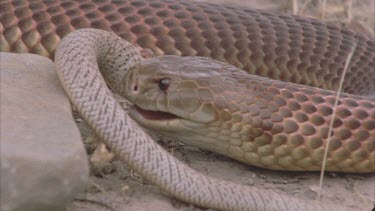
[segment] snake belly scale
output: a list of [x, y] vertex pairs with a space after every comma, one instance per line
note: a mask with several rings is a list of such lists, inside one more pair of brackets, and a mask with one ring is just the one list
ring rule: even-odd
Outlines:
[[[333, 140], [331, 157], [327, 169], [334, 171], [359, 172], [374, 172], [375, 143], [374, 139], [375, 116], [374, 101], [367, 96], [372, 94], [375, 75], [372, 68], [375, 64], [374, 41], [351, 31], [321, 21], [254, 10], [226, 7], [212, 4], [177, 1], [102, 1], [30, 1], [0, 2], [1, 51], [36, 53], [52, 58], [60, 39], [75, 29], [93, 27], [115, 32], [123, 38], [134, 44], [150, 49], [157, 55], [171, 54], [181, 56], [205, 56], [229, 63], [256, 75], [268, 77], [275, 80], [263, 79], [251, 76], [245, 76], [243, 71], [219, 62], [200, 59], [198, 63], [209, 65], [215, 74], [223, 68], [232, 79], [223, 81], [223, 77], [217, 77], [218, 82], [224, 83], [229, 87], [234, 85], [244, 88], [242, 94], [236, 86], [234, 96], [214, 88], [226, 98], [242, 96], [249, 101], [244, 107], [251, 108], [251, 123], [260, 127], [247, 129], [247, 137], [255, 146], [244, 147], [250, 151], [270, 156], [278, 154], [289, 156], [284, 162], [277, 158], [268, 159], [237, 157], [238, 150], [225, 151], [213, 150], [251, 164], [274, 169], [305, 170], [317, 170], [320, 166], [311, 161], [298, 162], [311, 152], [319, 160], [326, 136], [326, 125], [331, 114], [332, 92], [322, 89], [335, 90], [348, 55], [353, 46], [357, 45], [344, 85], [344, 94], [341, 100], [334, 132], [338, 138]], [[162, 64], [168, 64], [179, 69], [184, 69], [184, 63], [190, 60], [174, 57], [166, 57], [143, 61], [135, 48], [111, 34], [93, 30], [87, 30], [71, 35], [56, 56], [56, 61], [65, 89], [86, 120], [129, 165], [155, 184], [180, 199], [206, 207], [221, 209], [278, 210], [316, 210], [333, 208], [327, 205], [291, 199], [273, 192], [244, 187], [206, 177], [184, 166], [151, 141], [142, 130], [133, 126], [132, 120], [125, 115], [103, 84], [96, 65], [97, 61], [106, 81], [113, 84], [114, 90], [120, 93], [125, 89], [115, 79], [122, 78], [129, 80], [134, 72], [146, 79], [156, 75], [138, 74], [146, 69], [158, 67], [162, 76], [172, 81], [168, 90], [182, 93], [173, 87], [175, 80], [184, 81], [182, 75], [175, 76]], [[211, 103], [211, 108], [201, 110], [209, 113], [221, 109], [218, 120], [234, 119], [234, 104], [241, 104], [229, 99], [232, 104], [209, 100], [205, 94], [206, 105]], [[127, 92], [128, 97], [136, 99], [139, 114], [146, 116], [154, 109], [143, 104], [148, 101]], [[160, 111], [184, 118], [181, 107], [176, 106], [172, 109]], [[139, 118], [133, 112], [133, 117], [146, 127], [150, 127], [150, 121]], [[159, 83], [136, 85], [153, 91]], [[298, 149], [294, 156], [290, 149], [308, 146], [310, 150]], [[278, 80], [312, 86], [317, 88], [282, 83]], [[266, 148], [270, 143], [283, 148], [278, 150]], [[83, 63], [86, 68], [78, 70], [75, 64]], [[190, 120], [200, 123], [193, 115], [187, 115]], [[205, 124], [213, 115], [202, 115], [208, 118], [202, 120]], [[231, 121], [222, 128], [239, 123]], [[251, 102], [250, 92], [258, 103]], [[102, 108], [93, 102], [106, 103]], [[193, 85], [184, 84], [186, 91]], [[75, 89], [82, 79], [81, 89]], [[82, 80], [89, 75], [90, 82]], [[190, 84], [200, 85], [199, 80]], [[84, 50], [77, 51], [79, 45]], [[137, 63], [135, 69], [129, 68]], [[128, 75], [122, 75], [129, 69]], [[252, 86], [248, 85], [253, 78]], [[173, 103], [173, 99], [166, 100]], [[279, 116], [275, 115], [277, 109]]]

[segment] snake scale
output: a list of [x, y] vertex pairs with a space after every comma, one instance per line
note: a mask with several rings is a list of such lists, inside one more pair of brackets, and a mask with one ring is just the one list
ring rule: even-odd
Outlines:
[[[327, 170], [350, 172], [374, 172], [375, 140], [375, 103], [369, 96], [373, 91], [375, 56], [374, 41], [351, 31], [318, 20], [254, 10], [185, 1], [112, 1], [98, 0], [94, 1], [4, 1], [0, 3], [1, 52], [31, 52], [52, 58], [61, 38], [65, 37], [55, 58], [59, 76], [67, 93], [84, 118], [117, 154], [144, 177], [164, 190], [182, 200], [206, 207], [235, 210], [329, 210], [331, 206], [288, 198], [270, 191], [266, 191], [209, 178], [186, 167], [149, 139], [143, 130], [135, 126], [113, 98], [103, 82], [96, 63], [113, 90], [126, 96], [137, 105], [130, 114], [138, 123], [147, 128], [156, 130], [165, 135], [175, 137], [170, 131], [177, 130], [177, 138], [185, 142], [220, 153], [250, 164], [273, 169], [300, 170], [320, 170], [335, 92], [331, 91], [336, 89], [348, 55], [355, 48], [343, 86], [344, 92], [339, 101], [327, 165]], [[114, 32], [131, 43], [153, 51], [155, 55], [201, 56], [210, 57], [236, 66], [247, 72], [212, 59], [169, 56], [143, 60], [139, 50], [111, 33], [89, 29], [66, 35], [79, 28], [97, 28]], [[249, 74], [246, 72], [271, 78], [267, 79]], [[180, 103], [185, 97], [186, 103]], [[279, 81], [301, 84], [283, 83]]]

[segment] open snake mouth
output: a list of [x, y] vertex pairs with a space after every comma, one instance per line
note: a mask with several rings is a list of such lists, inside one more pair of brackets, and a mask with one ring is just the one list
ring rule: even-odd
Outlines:
[[168, 120], [181, 118], [171, 113], [159, 111], [147, 110], [145, 110], [136, 105], [134, 105], [135, 110], [143, 116], [143, 118], [150, 120]]

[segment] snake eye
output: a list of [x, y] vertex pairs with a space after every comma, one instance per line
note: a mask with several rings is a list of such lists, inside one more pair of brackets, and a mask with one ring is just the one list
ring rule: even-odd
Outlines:
[[162, 91], [167, 91], [167, 90], [169, 87], [171, 83], [171, 79], [169, 78], [163, 78], [159, 80], [158, 79], [159, 87]]

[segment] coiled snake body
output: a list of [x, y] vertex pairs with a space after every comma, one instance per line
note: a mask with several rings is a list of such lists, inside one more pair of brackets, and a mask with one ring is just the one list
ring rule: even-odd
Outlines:
[[[287, 198], [272, 192], [252, 189], [206, 177], [186, 167], [165, 152], [156, 144], [150, 142], [148, 136], [128, 118], [102, 82], [97, 63], [104, 77], [114, 90], [125, 95], [137, 105], [129, 112], [137, 122], [146, 127], [197, 146], [212, 150], [250, 164], [273, 169], [302, 170], [319, 170], [328, 132], [335, 92], [321, 89], [336, 89], [347, 58], [351, 51], [355, 47], [344, 85], [344, 92], [339, 101], [327, 165], [327, 170], [351, 172], [374, 172], [375, 140], [373, 131], [375, 127], [375, 102], [368, 97], [373, 90], [375, 56], [374, 41], [352, 32], [317, 20], [201, 3], [156, 0], [152, 1], [84, 2], [52, 1], [29, 3], [24, 1], [6, 2], [1, 3], [1, 51], [30, 52], [52, 57], [60, 38], [75, 29], [91, 27], [114, 31], [123, 38], [144, 48], [150, 49], [157, 55], [170, 54], [186, 56], [206, 56], [230, 63], [251, 73], [272, 78], [267, 79], [252, 75], [228, 65], [210, 59], [167, 56], [144, 61], [135, 48], [112, 34], [94, 30], [84, 30], [65, 37], [56, 54], [56, 63], [64, 88], [81, 114], [103, 139], [133, 168], [146, 178], [180, 199], [203, 206], [221, 209], [286, 210], [316, 209], [329, 209], [321, 205]], [[282, 83], [278, 80], [303, 84]]]

